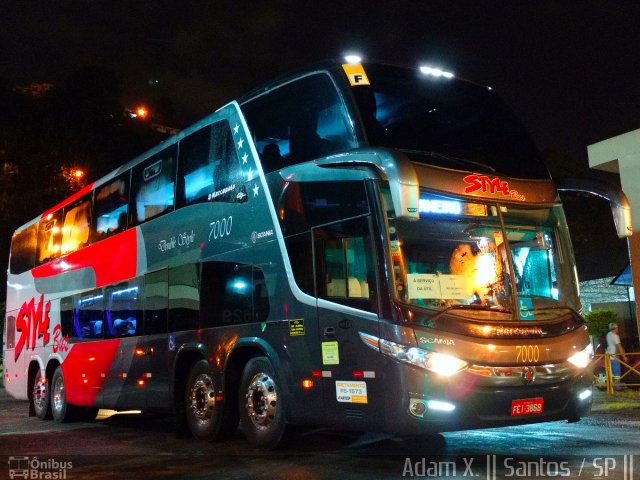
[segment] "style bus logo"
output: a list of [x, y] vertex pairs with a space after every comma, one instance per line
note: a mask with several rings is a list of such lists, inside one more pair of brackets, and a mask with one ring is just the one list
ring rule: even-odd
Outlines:
[[464, 189], [465, 193], [472, 193], [480, 190], [484, 193], [494, 194], [497, 193], [501, 193], [505, 196], [507, 196], [514, 200], [520, 201], [524, 201], [526, 200], [525, 196], [521, 194], [516, 190], [510, 189], [507, 181], [504, 181], [498, 177], [491, 178], [485, 175], [470, 174], [464, 177], [463, 181], [469, 185]]

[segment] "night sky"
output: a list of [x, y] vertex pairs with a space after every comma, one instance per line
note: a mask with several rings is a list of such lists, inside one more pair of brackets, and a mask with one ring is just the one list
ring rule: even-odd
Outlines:
[[[4, 1], [0, 4], [0, 77], [19, 85], [35, 82], [63, 83], [66, 77], [83, 66], [96, 65], [111, 68], [121, 77], [125, 102], [162, 96], [171, 99], [175, 113], [172, 120], [176, 127], [183, 127], [262, 82], [289, 71], [355, 49], [369, 59], [411, 65], [430, 62], [467, 79], [493, 87], [523, 120], [541, 149], [559, 149], [586, 163], [586, 145], [640, 127], [640, 2], [633, 0], [527, 1], [341, 1], [140, 1], [120, 2]], [[151, 78], [160, 80], [156, 88], [148, 85]]]

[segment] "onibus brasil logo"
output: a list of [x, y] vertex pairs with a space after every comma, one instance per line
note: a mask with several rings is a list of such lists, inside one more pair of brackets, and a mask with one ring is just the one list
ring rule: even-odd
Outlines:
[[67, 479], [67, 471], [73, 468], [72, 461], [60, 461], [50, 458], [41, 461], [38, 457], [18, 456], [10, 456], [8, 460], [9, 474], [9, 479], [35, 479], [50, 480]]

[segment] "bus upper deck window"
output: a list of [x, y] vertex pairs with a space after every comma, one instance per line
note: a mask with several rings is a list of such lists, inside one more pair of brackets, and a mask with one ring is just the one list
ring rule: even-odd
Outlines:
[[176, 148], [173, 146], [133, 168], [132, 175], [132, 191], [131, 195], [132, 201], [132, 219], [134, 224], [139, 224], [173, 210], [174, 206], [174, 180], [176, 160]]
[[95, 193], [94, 204], [96, 222], [94, 233], [95, 237], [94, 240], [97, 241], [119, 232], [123, 231], [127, 228], [129, 195], [129, 171], [116, 179], [97, 189]]
[[61, 244], [61, 217], [62, 211], [61, 210], [49, 214], [40, 221], [38, 231], [37, 258], [37, 263], [41, 264], [56, 258], [60, 255]]

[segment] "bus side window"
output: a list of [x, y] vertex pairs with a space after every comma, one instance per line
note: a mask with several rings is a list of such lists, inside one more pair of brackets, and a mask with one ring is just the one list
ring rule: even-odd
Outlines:
[[63, 337], [71, 338], [75, 336], [74, 333], [74, 297], [72, 296], [61, 298], [60, 303], [61, 331]]
[[168, 330], [169, 332], [193, 330], [198, 328], [199, 320], [200, 301], [199, 286], [199, 264], [193, 263], [180, 266], [169, 269], [169, 280], [168, 291], [169, 305]]
[[84, 340], [99, 339], [103, 338], [103, 294], [101, 288], [85, 294], [74, 297], [73, 322], [73, 333], [72, 338], [76, 340]]
[[317, 277], [317, 292], [319, 297], [324, 298], [347, 305], [371, 311], [377, 311], [375, 289], [375, 273], [371, 251], [372, 247], [368, 217], [362, 217], [356, 219], [335, 223], [331, 225], [314, 229], [314, 239]]
[[174, 145], [133, 168], [132, 173], [131, 198], [132, 202], [131, 209], [131, 225], [137, 225], [173, 210], [174, 206], [174, 195], [176, 156], [176, 146]]
[[120, 232], [124, 231], [127, 227], [127, 223], [129, 199], [129, 193], [130, 173], [126, 172], [118, 177], [114, 180], [96, 189], [94, 199], [94, 209], [95, 223], [93, 234], [94, 236], [93, 241], [98, 241]]
[[88, 245], [91, 222], [91, 198], [87, 195], [64, 208], [64, 219], [62, 229], [62, 238], [61, 251], [62, 255], [75, 251]]
[[162, 334], [167, 332], [168, 287], [168, 270], [164, 269], [146, 274], [144, 278], [143, 300], [144, 308], [144, 335]]
[[104, 315], [105, 327], [104, 329], [106, 338], [115, 338], [129, 336], [133, 336], [142, 334], [142, 305], [140, 287], [141, 282], [138, 278], [133, 280], [105, 288], [105, 310]]
[[10, 274], [19, 274], [31, 269], [35, 266], [38, 224], [34, 224], [21, 231], [14, 234], [11, 244], [10, 265]]
[[345, 106], [331, 78], [325, 73], [320, 72], [299, 79], [274, 89], [243, 104], [242, 109], [251, 130], [254, 141], [261, 156], [263, 170], [267, 173], [292, 165], [353, 148], [357, 145], [354, 132]]
[[217, 122], [186, 137], [180, 143], [180, 156], [178, 178], [180, 182], [180, 206], [207, 201], [234, 203], [242, 203], [247, 201], [248, 197], [230, 126], [226, 120]]
[[342, 219], [366, 214], [370, 211], [364, 183], [360, 181], [340, 182], [340, 188], [335, 188], [335, 183], [329, 182], [297, 182], [289, 181], [285, 186], [278, 200], [278, 209], [280, 224], [285, 235], [286, 236], [306, 231], [315, 226], [330, 223]]
[[4, 349], [11, 349], [15, 347], [16, 320], [16, 312], [14, 312], [7, 314], [5, 320], [5, 329], [4, 336], [5, 342]]
[[[202, 297], [208, 300], [202, 305], [201, 322], [203, 327], [223, 326], [243, 324], [266, 320], [269, 311], [268, 300], [268, 295], [261, 270], [253, 266], [226, 262], [204, 262], [202, 266]], [[259, 291], [260, 299], [254, 317], [254, 293], [256, 286]], [[265, 306], [265, 294], [267, 298]]]
[[39, 222], [37, 249], [37, 264], [41, 264], [54, 259], [60, 255], [61, 230], [61, 222], [62, 210], [57, 211], [49, 214]]

